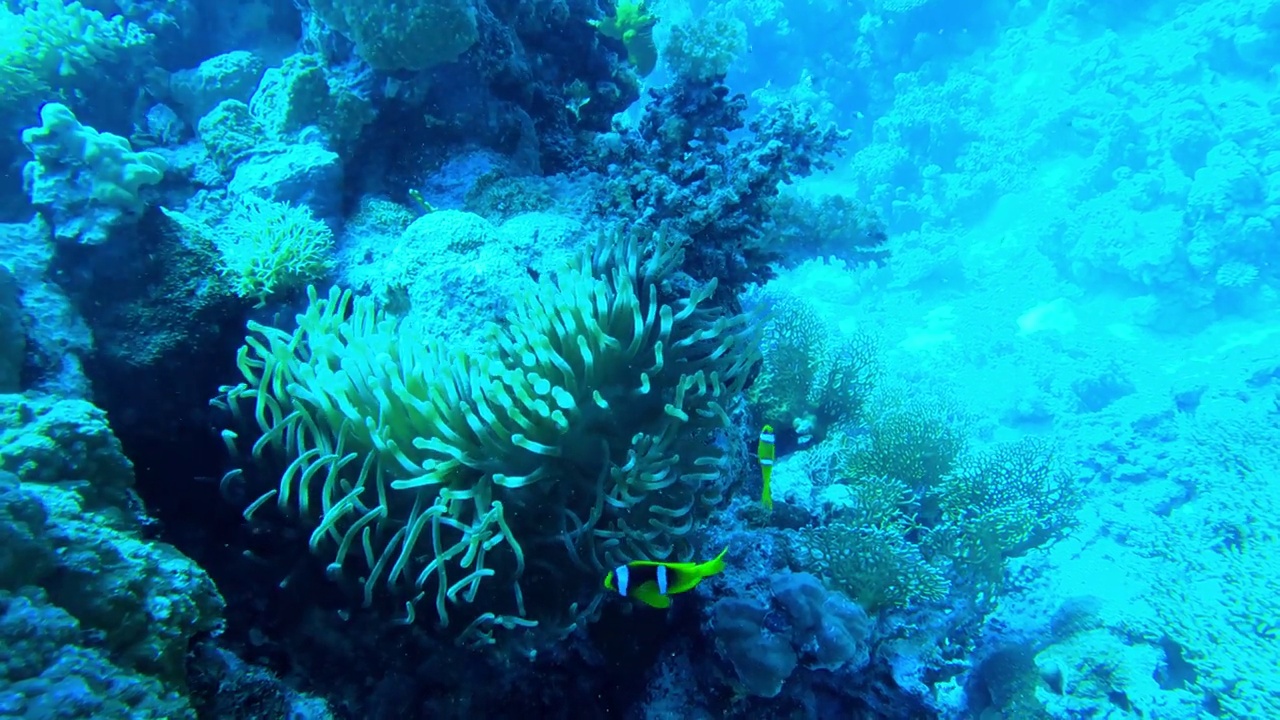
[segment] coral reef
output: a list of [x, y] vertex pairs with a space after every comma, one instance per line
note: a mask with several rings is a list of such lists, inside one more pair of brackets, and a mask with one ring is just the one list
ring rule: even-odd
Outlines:
[[13, 713], [27, 716], [55, 711], [66, 717], [196, 717], [185, 692], [186, 656], [190, 644], [197, 636], [219, 628], [223, 602], [207, 573], [172, 547], [146, 538], [147, 521], [133, 491], [133, 471], [100, 411], [84, 401], [0, 396], [0, 534], [5, 550], [0, 566], [0, 641], [7, 649], [1, 682], [6, 688], [6, 705]]
[[[1280, 59], [1280, 6], [1273, 0], [966, 4], [936, 0], [617, 0], [240, 0], [9, 0], [0, 18], [0, 230], [0, 716], [39, 718], [874, 718], [1277, 717], [1275, 483], [1280, 471], [1276, 233], [1280, 227], [1275, 70]], [[618, 591], [619, 567], [634, 562], [671, 603]], [[691, 587], [682, 562], [718, 557], [716, 571]]]

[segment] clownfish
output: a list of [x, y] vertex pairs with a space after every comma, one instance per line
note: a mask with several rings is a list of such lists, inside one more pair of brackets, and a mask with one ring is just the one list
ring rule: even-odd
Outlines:
[[700, 563], [682, 562], [633, 561], [608, 572], [604, 580], [604, 587], [625, 597], [630, 597], [655, 608], [665, 609], [671, 606], [670, 595], [686, 592], [693, 589], [705, 578], [722, 572], [725, 567], [724, 558], [728, 551], [727, 547], [712, 560]]
[[771, 475], [775, 457], [775, 440], [774, 431], [771, 425], [765, 424], [759, 436], [758, 451], [758, 459], [761, 466], [763, 482], [762, 491], [762, 502], [765, 509], [772, 511], [773, 503], [771, 493]]

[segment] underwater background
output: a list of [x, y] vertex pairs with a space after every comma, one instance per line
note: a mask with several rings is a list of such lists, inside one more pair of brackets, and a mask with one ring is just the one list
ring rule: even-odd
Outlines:
[[1185, 1], [974, 0], [2, 0], [0, 21], [0, 718], [1163, 718], [1280, 718], [1280, 263], [1280, 0]]

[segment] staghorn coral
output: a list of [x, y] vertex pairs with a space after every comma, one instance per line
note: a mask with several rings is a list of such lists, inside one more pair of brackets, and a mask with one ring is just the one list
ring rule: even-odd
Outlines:
[[[718, 479], [725, 457], [709, 435], [730, 425], [724, 405], [740, 392], [758, 357], [753, 322], [703, 305], [716, 286], [710, 282], [679, 298], [667, 295], [668, 277], [681, 261], [682, 249], [657, 237], [646, 254], [636, 239], [607, 238], [554, 280], [544, 278], [507, 325], [491, 328], [488, 352], [467, 354], [408, 329], [364, 300], [333, 288], [326, 299], [314, 293], [295, 333], [254, 324], [238, 360], [246, 382], [224, 389], [224, 403], [261, 432], [251, 453], [258, 460], [285, 464], [277, 483], [245, 511], [251, 517], [269, 505], [311, 528], [310, 549], [330, 560], [332, 577], [360, 578], [366, 607], [387, 594], [402, 606], [403, 620], [411, 623], [424, 600], [444, 627], [462, 618], [461, 642], [491, 643], [493, 627], [534, 629], [555, 636], [592, 616], [604, 569], [639, 557], [691, 559], [691, 530], [720, 497]], [[223, 435], [235, 447], [234, 431]]]

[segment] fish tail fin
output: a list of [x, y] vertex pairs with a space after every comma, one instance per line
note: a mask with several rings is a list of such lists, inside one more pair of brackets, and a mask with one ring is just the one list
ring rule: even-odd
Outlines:
[[771, 468], [768, 466], [764, 466], [762, 475], [763, 479], [762, 492], [762, 503], [765, 509], [771, 511], [773, 507], [773, 502], [771, 490]]
[[729, 549], [727, 546], [722, 552], [713, 559], [702, 564], [699, 568], [699, 575], [704, 578], [718, 574], [724, 571], [726, 564], [724, 559]]

